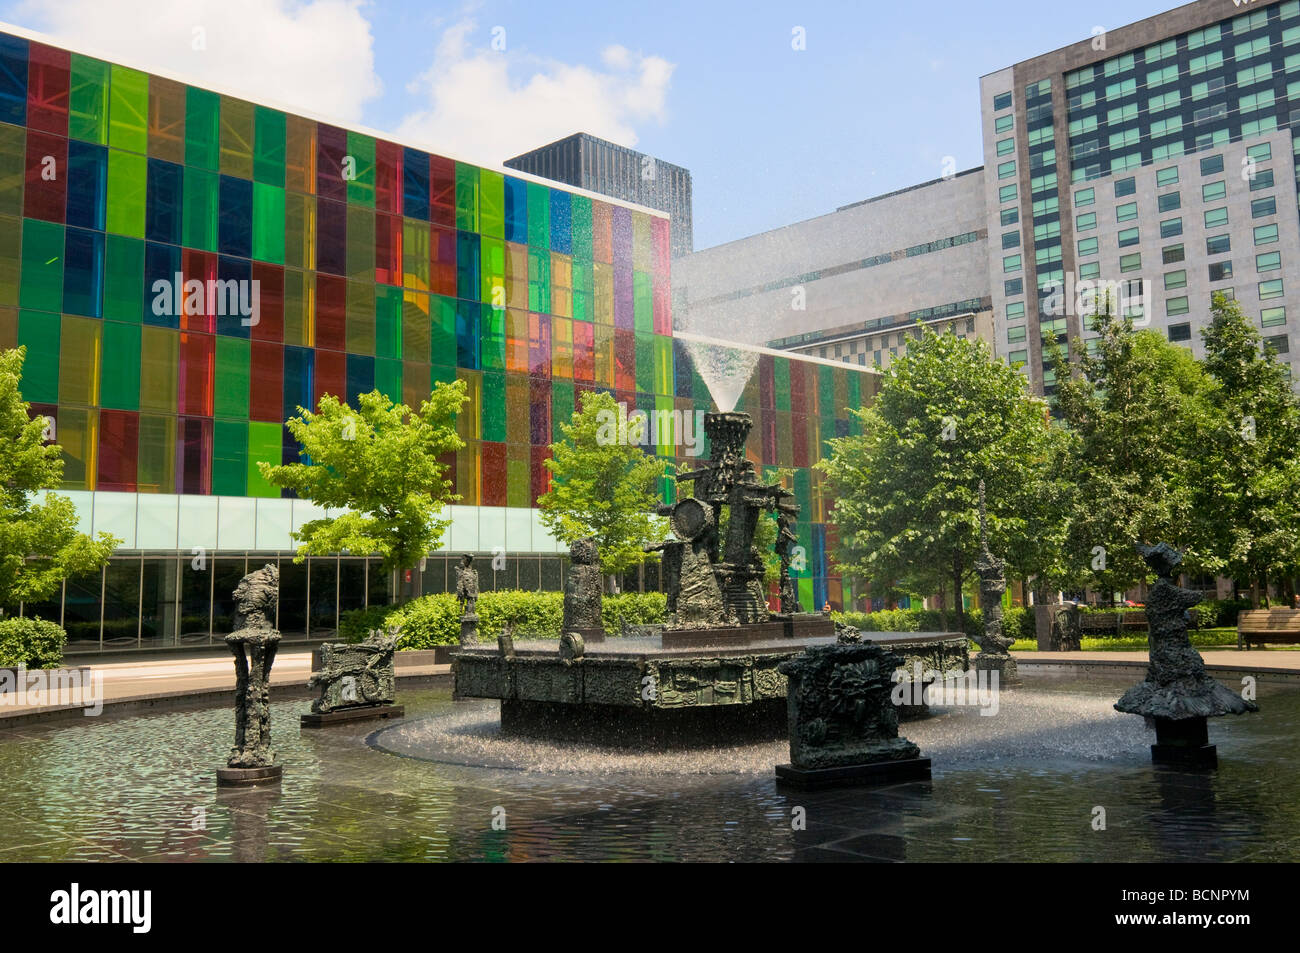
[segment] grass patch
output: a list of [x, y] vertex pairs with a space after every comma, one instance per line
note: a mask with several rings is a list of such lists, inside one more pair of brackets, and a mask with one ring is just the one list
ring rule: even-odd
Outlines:
[[[1082, 651], [1125, 651], [1146, 650], [1148, 646], [1147, 635], [1142, 634], [1110, 638], [1098, 638], [1086, 637], [1081, 640]], [[1235, 647], [1237, 643], [1237, 633], [1235, 628], [1213, 628], [1194, 631], [1190, 633], [1192, 646], [1199, 648]], [[1011, 647], [1011, 651], [1037, 651], [1037, 640], [1019, 639]]]

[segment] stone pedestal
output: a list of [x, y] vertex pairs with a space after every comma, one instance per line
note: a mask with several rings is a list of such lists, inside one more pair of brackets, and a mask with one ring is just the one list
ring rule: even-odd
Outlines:
[[1208, 718], [1202, 717], [1175, 720], [1155, 717], [1156, 743], [1151, 748], [1153, 763], [1198, 767], [1217, 767], [1217, 747], [1208, 742]]
[[479, 640], [478, 625], [479, 619], [476, 613], [471, 613], [463, 616], [461, 620], [459, 642], [460, 646], [477, 645]]
[[1000, 655], [986, 652], [977, 654], [972, 660], [974, 668], [978, 671], [998, 672], [998, 689], [1006, 689], [1022, 687], [1023, 683], [1018, 673], [1018, 666], [1016, 660], [1010, 654]]
[[404, 706], [393, 704], [381, 704], [349, 708], [320, 713], [304, 713], [300, 719], [300, 726], [304, 728], [316, 728], [371, 719], [383, 719], [398, 718], [404, 716]]
[[257, 767], [229, 767], [217, 769], [217, 784], [222, 787], [245, 786], [277, 784], [282, 780], [283, 766], [277, 764]]

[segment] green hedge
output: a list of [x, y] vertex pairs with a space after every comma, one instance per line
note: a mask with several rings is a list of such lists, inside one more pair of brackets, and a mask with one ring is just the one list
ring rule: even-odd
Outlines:
[[65, 631], [55, 623], [32, 617], [0, 618], [0, 667], [15, 668], [21, 666], [31, 669], [46, 669], [57, 668], [62, 662], [67, 636]]
[[[865, 632], [924, 632], [947, 631], [952, 627], [952, 612], [941, 613], [937, 610], [919, 609], [899, 609], [865, 613], [832, 613], [835, 619]], [[1004, 634], [1015, 639], [1033, 639], [1035, 635], [1035, 623], [1032, 609], [1013, 607], [1004, 612]], [[983, 632], [983, 617], [981, 609], [963, 612], [963, 630], [971, 639]]]
[[[340, 615], [339, 634], [345, 642], [359, 642], [373, 629], [398, 626], [403, 630], [397, 642], [400, 650], [414, 650], [459, 643], [461, 612], [454, 593], [442, 593], [423, 597], [405, 604], [348, 611]], [[482, 592], [477, 602], [480, 638], [493, 641], [508, 624], [517, 639], [559, 639], [563, 615], [563, 594], [559, 592], [531, 592], [515, 590]], [[662, 623], [666, 613], [666, 597], [661, 593], [626, 593], [616, 596], [604, 596], [601, 616], [607, 632], [615, 637], [620, 631], [620, 618], [628, 625]]]

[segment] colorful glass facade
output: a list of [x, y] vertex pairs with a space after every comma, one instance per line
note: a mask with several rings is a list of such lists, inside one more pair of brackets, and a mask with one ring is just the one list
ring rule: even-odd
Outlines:
[[[52, 421], [65, 457], [65, 491], [279, 498], [283, 492], [262, 479], [256, 463], [299, 459], [284, 420], [329, 393], [350, 399], [374, 388], [416, 405], [437, 381], [464, 380], [471, 398], [457, 424], [467, 447], [448, 462], [464, 506], [528, 508], [548, 488], [547, 449], [584, 390], [600, 389], [641, 410], [710, 410], [709, 394], [671, 328], [668, 217], [474, 165], [0, 32], [0, 347], [27, 346], [23, 396]], [[845, 408], [867, 400], [875, 378], [849, 370], [764, 355], [739, 406], [757, 417], [750, 452], [761, 465], [793, 468], [808, 562], [800, 580], [806, 606], [841, 596], [826, 567], [825, 503], [812, 470], [824, 438], [847, 431]]]

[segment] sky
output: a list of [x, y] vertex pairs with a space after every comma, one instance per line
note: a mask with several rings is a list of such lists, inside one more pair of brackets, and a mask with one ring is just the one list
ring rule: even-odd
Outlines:
[[960, 171], [982, 162], [977, 80], [983, 74], [1174, 7], [1172, 0], [1091, 0], [1087, 4], [1021, 0], [932, 0], [928, 2], [632, 2], [368, 0], [0, 0], [0, 20], [65, 39], [146, 69], [158, 69], [391, 134], [440, 154], [491, 165], [577, 131], [590, 132], [690, 169], [694, 187], [695, 248], [701, 249], [826, 213], [844, 205], [941, 176], [948, 156]]

